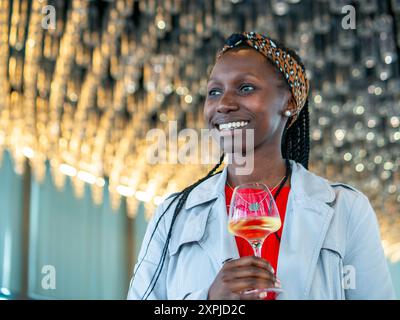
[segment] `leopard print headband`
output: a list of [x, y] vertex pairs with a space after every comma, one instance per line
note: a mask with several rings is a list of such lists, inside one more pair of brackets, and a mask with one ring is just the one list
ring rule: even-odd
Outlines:
[[306, 77], [306, 71], [292, 55], [281, 48], [271, 39], [264, 35], [253, 32], [243, 32], [239, 34], [232, 34], [227, 40], [224, 46], [217, 54], [217, 59], [221, 57], [223, 53], [232, 48], [242, 45], [247, 45], [253, 48], [270, 60], [277, 69], [283, 75], [284, 79], [291, 89], [293, 103], [289, 104], [290, 109], [288, 109], [292, 114], [289, 120], [288, 128], [295, 122], [302, 108], [306, 105], [309, 89], [309, 83]]

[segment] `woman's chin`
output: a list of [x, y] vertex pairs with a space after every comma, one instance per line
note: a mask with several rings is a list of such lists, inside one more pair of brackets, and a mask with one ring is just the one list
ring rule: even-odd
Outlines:
[[240, 158], [247, 157], [253, 157], [254, 153], [254, 149], [252, 145], [248, 148], [246, 148], [246, 145], [241, 146], [240, 148], [236, 146], [232, 145], [220, 145], [221, 151], [222, 149], [225, 154], [235, 157], [242, 157]]

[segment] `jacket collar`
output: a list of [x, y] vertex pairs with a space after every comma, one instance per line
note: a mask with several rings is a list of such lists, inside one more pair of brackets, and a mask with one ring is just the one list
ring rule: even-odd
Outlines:
[[[323, 178], [318, 176], [304, 168], [300, 163], [290, 160], [292, 168], [291, 183], [291, 192], [298, 198], [321, 201], [327, 203], [333, 202], [335, 198], [335, 193], [329, 183]], [[227, 166], [221, 172], [208, 179], [198, 186], [190, 193], [186, 202], [185, 207], [187, 209], [197, 206], [216, 199], [225, 192], [225, 187], [227, 176]]]

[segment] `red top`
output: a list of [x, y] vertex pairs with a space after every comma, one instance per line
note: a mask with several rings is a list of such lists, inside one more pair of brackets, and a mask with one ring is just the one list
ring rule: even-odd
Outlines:
[[[262, 252], [262, 257], [270, 263], [276, 272], [277, 268], [279, 251], [280, 243], [277, 238], [275, 234], [271, 234], [263, 243]], [[281, 238], [284, 222], [288, 197], [290, 190], [290, 186], [284, 186], [281, 190], [276, 201], [280, 216], [282, 224], [281, 228], [277, 231], [277, 235]], [[240, 258], [241, 257], [254, 255], [254, 251], [248, 241], [240, 237], [235, 236], [236, 243], [238, 248]], [[225, 190], [226, 199], [227, 213], [229, 213], [229, 207], [231, 200], [233, 192], [231, 188], [226, 185]], [[265, 300], [274, 300], [276, 295], [270, 292]], [[272, 193], [273, 197], [278, 189], [278, 188], [276, 188]]]

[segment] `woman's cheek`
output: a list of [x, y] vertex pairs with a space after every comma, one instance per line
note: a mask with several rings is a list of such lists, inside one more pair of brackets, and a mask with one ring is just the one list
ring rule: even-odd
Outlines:
[[260, 141], [264, 141], [273, 135], [273, 132], [276, 130], [275, 125], [269, 115], [263, 115], [263, 120], [257, 127], [256, 125], [255, 136], [255, 144], [262, 142]]
[[211, 108], [209, 104], [209, 102], [208, 104], [206, 100], [203, 110], [203, 117], [206, 122], [207, 126], [211, 118]]

